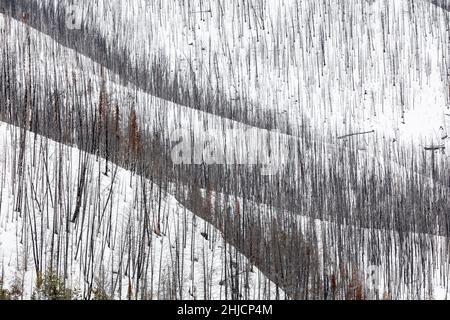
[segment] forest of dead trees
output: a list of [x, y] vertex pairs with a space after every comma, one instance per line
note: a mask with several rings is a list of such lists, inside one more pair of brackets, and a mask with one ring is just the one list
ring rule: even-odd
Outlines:
[[[77, 180], [76, 200], [73, 207], [59, 205], [60, 215], [67, 218], [52, 226], [62, 240], [69, 223], [76, 224], [89, 215], [84, 202], [98, 191], [89, 189], [89, 177], [93, 170], [99, 170], [103, 175], [114, 176], [117, 166], [132, 171], [138, 181], [148, 179], [160, 187], [159, 194], [150, 200], [145, 197], [147, 185], [141, 182], [134, 198], [145, 203], [137, 204], [138, 215], [146, 219], [151, 216], [155, 223], [155, 230], [146, 230], [147, 225], [122, 241], [138, 246], [129, 263], [139, 265], [133, 270], [139, 270], [145, 262], [146, 233], [161, 233], [161, 199], [165, 192], [172, 194], [182, 205], [220, 230], [227, 242], [238, 249], [291, 299], [392, 299], [403, 297], [433, 296], [432, 287], [437, 277], [448, 286], [449, 249], [446, 240], [450, 233], [448, 191], [450, 184], [446, 159], [440, 155], [440, 150], [426, 150], [415, 145], [392, 148], [384, 139], [367, 148], [374, 152], [361, 152], [358, 147], [365, 135], [344, 137], [342, 144], [332, 144], [327, 137], [340, 135], [330, 130], [319, 136], [309, 124], [310, 118], [303, 118], [301, 129], [292, 127], [283, 115], [252, 106], [251, 98], [230, 99], [217, 88], [201, 87], [202, 80], [167, 74], [167, 60], [161, 56], [139, 68], [128, 62], [129, 53], [113, 50], [101, 33], [89, 30], [68, 35], [63, 27], [65, 14], [32, 2], [1, 3], [7, 14], [23, 20], [23, 12], [31, 12], [24, 22], [29, 23], [19, 48], [8, 40], [7, 33], [20, 31], [2, 29], [0, 88], [0, 120], [22, 129], [14, 140], [17, 145], [15, 185], [15, 210], [19, 216], [31, 216], [30, 225], [38, 214], [30, 211], [27, 192], [36, 173], [25, 171], [23, 167], [27, 131], [82, 150], [84, 157], [72, 165], [78, 166], [77, 176], [64, 176], [65, 170], [58, 170], [55, 177], [60, 181]], [[167, 120], [164, 114], [152, 114], [151, 124], [145, 122], [139, 108], [138, 90], [163, 99], [159, 104], [175, 103], [262, 129], [278, 129], [287, 136], [290, 160], [277, 175], [261, 176], [261, 166], [174, 165], [169, 154], [172, 146], [165, 131]], [[50, 56], [42, 69], [39, 52], [39, 41], [28, 35], [34, 28], [49, 35], [63, 45], [77, 50], [100, 64], [98, 78], [77, 74], [63, 65], [52, 65]], [[60, 256], [60, 246], [69, 244], [59, 239], [50, 257], [59, 261], [47, 263], [51, 268], [49, 285], [66, 287], [58, 282], [67, 278], [67, 265]], [[245, 284], [240, 283], [239, 268], [232, 268], [236, 257], [230, 257], [230, 281], [225, 281], [234, 298], [245, 298]], [[138, 272], [130, 276], [130, 298], [147, 298], [146, 278]], [[374, 289], [367, 287], [365, 270], [370, 266], [379, 266], [383, 285]], [[111, 70], [124, 83], [135, 85], [134, 94], [113, 87], [104, 70]], [[42, 243], [33, 243], [32, 257], [36, 262], [36, 272], [41, 275], [48, 270], [42, 270]], [[178, 299], [176, 285], [172, 284], [164, 298]], [[104, 167], [98, 168], [88, 155], [105, 159]], [[45, 143], [36, 140], [35, 153], [45, 152]], [[55, 203], [64, 203], [64, 189], [54, 196]], [[96, 294], [93, 282], [88, 281], [90, 297]], [[6, 28], [12, 28], [10, 18], [6, 14]], [[252, 1], [243, 1], [244, 7], [250, 10]], [[55, 21], [57, 28], [47, 26], [46, 21]], [[40, 188], [47, 189], [50, 182], [42, 181]], [[382, 155], [382, 162], [368, 154]], [[97, 291], [98, 296], [107, 296], [107, 292]], [[29, 236], [38, 238], [34, 229]], [[153, 205], [146, 205], [145, 201], [155, 201]], [[322, 221], [322, 226], [318, 229], [317, 220]]]

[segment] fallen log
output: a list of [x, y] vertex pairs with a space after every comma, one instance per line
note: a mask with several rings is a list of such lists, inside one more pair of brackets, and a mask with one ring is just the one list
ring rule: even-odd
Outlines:
[[375, 130], [370, 130], [372, 131], [367, 131], [363, 132], [355, 133], [348, 134], [343, 136], [339, 136], [338, 139], [343, 139], [354, 136], [367, 134], [374, 133], [375, 133]]

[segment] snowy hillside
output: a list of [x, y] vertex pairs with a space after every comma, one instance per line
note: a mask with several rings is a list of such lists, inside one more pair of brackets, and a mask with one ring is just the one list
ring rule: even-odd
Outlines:
[[[122, 85], [118, 75], [103, 67], [91, 59], [57, 43], [50, 37], [32, 28], [27, 28], [26, 24], [6, 17], [0, 14], [4, 43], [9, 43], [9, 51], [4, 51], [3, 56], [5, 60], [8, 55], [16, 57], [13, 69], [19, 84], [25, 83], [30, 73], [38, 87], [36, 94], [43, 96], [43, 101], [47, 92], [57, 88], [62, 100], [68, 100], [73, 88], [89, 85], [91, 104], [83, 103], [77, 107], [88, 110], [98, 103], [102, 87], [106, 87], [107, 93], [119, 108], [120, 115], [124, 120], [129, 118], [131, 110], [135, 110], [140, 127], [152, 135], [158, 135], [175, 146], [175, 141], [182, 137], [185, 142], [191, 134], [194, 141], [207, 141], [206, 132], [222, 137], [218, 142], [223, 150], [226, 145], [225, 158], [230, 163], [256, 163], [257, 159], [262, 159], [268, 174], [275, 173], [289, 163], [298, 163], [298, 157], [307, 157], [304, 150], [297, 150], [302, 141], [301, 137], [284, 134], [277, 130], [267, 130], [252, 126], [174, 103], [148, 94], [132, 84]], [[444, 109], [425, 105], [424, 108], [410, 111], [404, 115], [408, 121], [390, 133], [395, 133], [391, 140], [382, 138], [378, 143], [380, 135], [370, 136], [357, 143], [360, 154], [381, 161], [391, 161], [391, 153], [398, 150], [397, 140], [402, 135], [404, 146], [410, 147], [411, 142], [418, 149], [434, 142], [440, 146], [448, 147], [449, 139], [440, 139], [446, 132], [447, 117]], [[27, 60], [27, 49], [15, 46], [17, 39], [21, 42], [29, 41], [32, 54], [38, 58], [31, 66]], [[332, 152], [337, 148], [347, 146], [334, 138], [325, 141], [325, 152]], [[328, 130], [323, 128], [318, 132], [313, 131], [313, 141], [323, 139], [322, 134]], [[274, 143], [279, 150], [269, 157], [266, 152]], [[378, 124], [389, 131], [389, 121], [385, 119]], [[74, 93], [82, 95], [83, 89]], [[363, 129], [370, 130], [374, 128], [370, 126]], [[420, 130], [427, 131], [424, 136]], [[40, 80], [45, 75], [45, 82]], [[24, 89], [19, 85], [18, 90]], [[389, 142], [387, 146], [382, 143]]]
[[[80, 298], [93, 297], [95, 289], [101, 289], [109, 298], [126, 299], [129, 295], [133, 298], [160, 299], [215, 299], [238, 298], [252, 299], [283, 298], [282, 292], [231, 246], [227, 245], [219, 231], [181, 206], [172, 196], [160, 192], [158, 186], [115, 165], [107, 176], [103, 173], [104, 161], [69, 147], [58, 144], [41, 136], [26, 133], [24, 158], [22, 166], [18, 167], [17, 158], [20, 149], [18, 128], [0, 123], [1, 172], [0, 253], [3, 289], [18, 281], [23, 290], [23, 298], [29, 298], [36, 290], [37, 274], [57, 273], [68, 288], [75, 291]], [[79, 216], [75, 217], [77, 203], [77, 192], [82, 171], [89, 178], [84, 181], [85, 194], [81, 198], [82, 206]], [[18, 178], [18, 170], [24, 170], [25, 182]]]
[[250, 0], [212, 1], [84, 0], [21, 0], [0, 2], [0, 134], [0, 299], [306, 299], [448, 299], [450, 213], [448, 156], [450, 111], [449, 72], [449, 9], [430, 0], [280, 1]]
[[[141, 0], [137, 1], [80, 1], [70, 7], [74, 18], [87, 30], [99, 33], [107, 44], [127, 53], [123, 62], [149, 72], [159, 62], [165, 78], [189, 89], [220, 94], [233, 101], [236, 115], [242, 107], [259, 117], [262, 108], [275, 111], [276, 127], [284, 132], [287, 128], [296, 135], [305, 115], [319, 132], [325, 126], [335, 137], [353, 131], [375, 130], [378, 138], [383, 137], [409, 144], [411, 136], [426, 143], [440, 142], [440, 127], [446, 128], [445, 112], [449, 105], [448, 94], [448, 30], [449, 12], [424, 0], [331, 1], [320, 3], [313, 1], [233, 1], [225, 3], [214, 1], [207, 4], [202, 1], [192, 1], [186, 6], [181, 2], [154, 3]], [[40, 5], [56, 6], [56, 2], [46, 1]], [[58, 8], [69, 7], [67, 2], [58, 4]], [[422, 120], [422, 126], [416, 126]]]

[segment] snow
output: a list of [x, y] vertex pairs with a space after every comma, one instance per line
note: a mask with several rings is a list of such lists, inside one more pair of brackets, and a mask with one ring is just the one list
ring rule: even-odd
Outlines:
[[[424, 1], [393, 0], [357, 1], [335, 1], [326, 2], [285, 0], [251, 3], [255, 7], [247, 8], [239, 1], [212, 1], [206, 4], [201, 1], [191, 1], [187, 9], [182, 2], [176, 3], [169, 1], [156, 5], [144, 0], [122, 1], [100, 1], [93, 6], [87, 0], [79, 2], [84, 11], [92, 10], [91, 15], [85, 12], [82, 16], [86, 24], [94, 30], [99, 30], [109, 41], [129, 51], [131, 61], [151, 61], [151, 57], [161, 55], [168, 59], [171, 73], [178, 72], [191, 82], [190, 73], [194, 69], [199, 87], [219, 87], [230, 99], [245, 97], [261, 108], [273, 109], [296, 130], [300, 124], [300, 114], [309, 117], [317, 130], [321, 130], [323, 123], [338, 135], [347, 133], [350, 129], [364, 131], [372, 128], [377, 131], [377, 137], [397, 138], [398, 142], [409, 145], [411, 136], [423, 144], [434, 143], [437, 129], [446, 124], [441, 117], [448, 107], [448, 52], [449, 40], [447, 24], [450, 13]], [[430, 115], [428, 127], [417, 130], [416, 124], [422, 120], [422, 114]], [[250, 11], [250, 19], [244, 19], [242, 15], [243, 10]]]
[[[86, 80], [91, 81], [93, 103], [97, 105], [102, 81], [106, 81], [107, 92], [119, 105], [122, 119], [128, 119], [131, 110], [130, 105], [130, 96], [135, 97], [135, 107], [140, 127], [151, 133], [160, 135], [168, 141], [173, 140], [175, 130], [184, 129], [183, 136], [184, 141], [190, 140], [190, 134], [199, 145], [206, 138], [213, 136], [221, 137], [218, 142], [222, 149], [227, 146], [226, 158], [241, 164], [255, 164], [256, 160], [251, 158], [254, 154], [259, 159], [263, 159], [265, 163], [277, 163], [283, 165], [288, 161], [286, 152], [276, 152], [269, 158], [266, 151], [270, 148], [270, 144], [276, 144], [280, 150], [287, 150], [289, 142], [297, 138], [281, 133], [276, 130], [272, 131], [250, 126], [201, 111], [167, 101], [153, 96], [131, 85], [125, 86], [120, 84], [117, 76], [97, 63], [73, 50], [60, 45], [51, 38], [33, 29], [27, 29], [23, 23], [13, 20], [9, 20], [9, 32], [4, 35], [5, 41], [11, 43], [11, 47], [15, 48], [17, 40], [24, 41], [29, 37], [33, 54], [39, 55], [41, 63], [30, 68], [38, 80], [41, 75], [46, 75], [45, 86], [58, 87], [63, 99], [70, 99], [71, 89]], [[12, 53], [17, 59], [15, 67], [19, 76], [18, 83], [24, 83], [27, 79], [25, 75], [30, 71], [26, 57], [26, 53], [17, 46]], [[46, 87], [43, 85], [44, 81], [38, 81], [38, 94], [45, 94]], [[83, 103], [82, 107], [90, 108]], [[268, 165], [268, 173], [272, 173]], [[0, 20], [4, 17], [0, 13]]]
[[[87, 80], [91, 80], [93, 104], [97, 104], [102, 80], [101, 73], [103, 72], [108, 92], [121, 108], [121, 117], [127, 120], [130, 110], [130, 96], [136, 96], [135, 106], [140, 126], [149, 132], [157, 133], [168, 141], [173, 139], [174, 130], [185, 129], [183, 141], [190, 140], [189, 134], [193, 135], [194, 141], [201, 141], [211, 136], [220, 137], [219, 144], [222, 149], [227, 146], [227, 159], [238, 159], [238, 163], [254, 165], [255, 160], [248, 157], [253, 155], [279, 165], [278, 169], [267, 166], [267, 174], [277, 174], [287, 162], [298, 163], [297, 152], [291, 152], [295, 157], [289, 159], [286, 150], [298, 148], [299, 137], [283, 134], [276, 130], [267, 130], [254, 127], [173, 103], [153, 96], [137, 89], [132, 85], [124, 86], [120, 84], [118, 77], [88, 58], [58, 44], [51, 38], [33, 29], [27, 30], [23, 23], [10, 19], [8, 28], [9, 32], [4, 35], [6, 41], [16, 45], [16, 39], [25, 39], [30, 36], [31, 47], [35, 54], [39, 54], [42, 63], [33, 67], [36, 76], [47, 75], [46, 82], [49, 86], [57, 86], [64, 95], [62, 99], [69, 98], [72, 87]], [[388, 132], [392, 139], [402, 140], [406, 144], [415, 143], [422, 147], [428, 144], [422, 140], [431, 138], [428, 142], [440, 140], [439, 127], [446, 128], [445, 117], [440, 106], [431, 107], [414, 109], [405, 113], [405, 123], [400, 123], [397, 129], [389, 128], [389, 117], [380, 115], [375, 119], [369, 119], [363, 127], [367, 129], [375, 129], [378, 134], [367, 137], [360, 152], [380, 161], [384, 154], [378, 150], [373, 150], [366, 145], [376, 146], [379, 139], [389, 140], [381, 137]], [[17, 58], [18, 83], [24, 83], [28, 68], [23, 50], [16, 48], [13, 52]], [[279, 152], [273, 152], [269, 160], [266, 151], [272, 141], [277, 142]], [[334, 138], [328, 145], [329, 150], [345, 147]], [[321, 141], [322, 137], [318, 133], [313, 139]], [[389, 147], [393, 150], [399, 146], [394, 143]], [[40, 93], [45, 94], [45, 87], [42, 87]], [[54, 65], [59, 72], [53, 72]], [[332, 126], [329, 121], [325, 125]], [[441, 143], [448, 143], [448, 139]], [[172, 148], [177, 144], [172, 143]]]
[[[184, 8], [169, 2], [162, 4], [158, 11], [145, 1], [99, 1], [98, 7], [81, 1], [83, 10], [94, 9], [92, 15], [82, 14], [92, 29], [100, 29], [107, 39], [136, 53], [128, 58], [145, 57], [149, 61], [151, 55], [165, 53], [171, 65], [182, 71], [191, 69], [186, 64], [189, 60], [196, 61], [208, 72], [207, 55], [217, 56], [220, 78], [229, 83], [222, 88], [225, 92], [236, 85], [240, 95], [249, 93], [257, 97], [256, 103], [269, 108], [273, 99], [275, 108], [286, 116], [294, 130], [301, 126], [300, 115], [307, 115], [320, 140], [323, 132], [332, 132], [329, 143], [335, 143], [336, 136], [353, 132], [375, 130], [375, 134], [366, 138], [366, 145], [379, 145], [378, 141], [382, 141], [394, 149], [412, 146], [418, 149], [431, 145], [447, 145], [448, 139], [440, 139], [447, 134], [448, 82], [445, 76], [445, 63], [448, 45], [448, 33], [440, 27], [450, 14], [423, 1], [417, 2], [415, 10], [427, 14], [403, 14], [410, 12], [409, 1], [376, 0], [369, 4], [358, 1], [340, 6], [332, 3], [326, 6], [307, 1], [301, 4], [301, 16], [295, 19], [304, 30], [309, 12], [320, 30], [335, 32], [324, 41], [329, 60], [320, 77], [316, 63], [320, 37], [314, 36], [308, 40], [304, 32], [284, 38], [285, 48], [292, 45], [293, 56], [302, 57], [306, 62], [290, 61], [287, 76], [278, 75], [279, 71], [271, 59], [260, 61], [258, 87], [253, 87], [252, 81], [240, 81], [236, 84], [230, 75], [229, 57], [223, 52], [224, 48], [230, 47], [236, 71], [242, 70], [250, 52], [260, 52], [254, 46], [255, 29], [246, 29], [251, 22], [244, 23], [242, 30], [247, 36], [237, 37], [233, 14], [225, 15], [225, 22], [214, 19], [219, 8], [211, 3], [212, 19], [205, 15], [201, 21], [198, 14], [191, 17], [198, 29], [194, 29], [184, 18]], [[192, 110], [151, 96], [137, 90], [137, 111], [142, 123], [169, 136], [175, 124], [194, 128], [196, 136], [203, 136], [210, 128], [249, 128], [238, 123]], [[41, 55], [43, 63], [37, 67], [40, 74], [47, 74], [53, 77], [53, 53], [58, 52], [56, 65], [63, 71], [54, 82], [68, 88], [73, 87], [73, 80], [62, 75], [76, 73], [78, 83], [89, 77], [94, 80], [93, 97], [99, 97], [101, 67], [89, 59], [61, 46], [35, 30], [30, 30], [33, 49]], [[282, 12], [295, 12], [297, 2], [288, 0], [273, 3], [268, 1], [261, 9], [267, 21], [279, 21]], [[118, 78], [106, 70], [109, 89], [123, 107], [124, 119], [129, 111], [127, 99], [137, 88], [114, 85]], [[6, 36], [13, 43], [27, 37], [28, 33], [19, 22], [12, 21]], [[342, 15], [345, 10], [356, 19], [351, 26], [330, 17]], [[266, 35], [267, 46], [274, 47], [274, 37], [284, 31], [275, 29]], [[17, 50], [18, 69], [25, 74], [26, 66], [23, 52]], [[161, 114], [167, 114], [167, 124], [154, 124]], [[225, 4], [221, 10], [236, 12], [235, 3]], [[350, 44], [344, 41], [345, 34], [352, 31], [355, 35]], [[298, 44], [312, 40], [310, 48]], [[314, 61], [309, 69], [304, 67], [309, 60]], [[382, 29], [383, 22], [390, 28], [389, 32]], [[201, 4], [193, 2], [191, 12]], [[424, 17], [434, 16], [433, 24]], [[348, 71], [349, 54], [353, 60]], [[196, 52], [196, 48], [206, 48], [206, 51]], [[267, 131], [258, 131], [261, 136], [267, 135]], [[398, 104], [402, 92], [403, 105]], [[241, 145], [236, 150], [249, 148]], [[280, 158], [278, 162], [285, 163], [286, 159]], [[166, 19], [169, 11], [172, 19]], [[256, 46], [264, 46], [261, 40]], [[159, 32], [152, 32], [157, 26]], [[269, 136], [279, 136], [276, 132]], [[235, 93], [229, 93], [231, 99]]]
[[[197, 85], [202, 88], [219, 86], [221, 92], [231, 99], [246, 97], [259, 108], [276, 110], [282, 127], [285, 120], [295, 130], [300, 127], [301, 115], [309, 118], [317, 131], [330, 129], [336, 135], [346, 134], [350, 129], [364, 131], [375, 128], [378, 138], [397, 139], [397, 143], [409, 146], [411, 137], [423, 144], [435, 143], [436, 132], [442, 126], [447, 130], [443, 115], [448, 108], [448, 49], [449, 41], [447, 25], [450, 13], [422, 0], [412, 3], [406, 0], [344, 1], [333, 0], [328, 3], [288, 0], [256, 2], [252, 8], [246, 8], [237, 0], [226, 2], [215, 0], [206, 4], [199, 0], [189, 2], [188, 8], [183, 2], [152, 3], [146, 0], [131, 0], [95, 1], [81, 0], [76, 3], [84, 26], [102, 33], [111, 45], [128, 52], [131, 65], [138, 64], [144, 66], [155, 57], [164, 56], [168, 62], [168, 74], [178, 73], [180, 78], [192, 84], [191, 71], [195, 73]], [[429, 125], [418, 132], [416, 125], [424, 114], [428, 114]], [[248, 10], [251, 18], [243, 19], [241, 10]], [[55, 6], [57, 1], [45, 0]]]
[[[257, 215], [263, 228], [270, 230], [270, 225], [276, 221], [284, 232], [288, 232], [292, 225], [298, 226], [305, 237], [317, 240], [317, 246], [319, 262], [319, 270], [324, 270], [320, 275], [320, 282], [325, 283], [324, 274], [339, 273], [333, 266], [339, 266], [346, 263], [341, 258], [351, 256], [355, 257], [353, 268], [350, 272], [356, 271], [367, 292], [366, 299], [384, 299], [383, 295], [389, 292], [389, 297], [398, 300], [446, 300], [450, 298], [448, 290], [450, 284], [448, 258], [448, 237], [414, 232], [402, 233], [390, 230], [373, 228], [369, 229], [350, 223], [339, 224], [331, 221], [316, 219], [287, 210], [281, 210], [277, 208], [236, 197], [227, 198], [227, 194], [212, 192], [212, 199], [219, 198], [222, 206], [231, 208], [236, 212], [236, 204], [240, 205], [240, 212]], [[404, 278], [400, 271], [410, 267], [414, 269], [412, 278]], [[379, 254], [379, 262], [375, 263], [370, 259], [375, 249]], [[424, 248], [418, 249], [414, 247], [419, 243], [424, 244]], [[350, 255], [344, 254], [344, 250], [352, 251]], [[206, 194], [207, 190], [202, 190], [203, 198]], [[324, 257], [329, 258], [325, 265]], [[409, 261], [417, 261], [410, 265]], [[337, 245], [342, 242], [346, 245]], [[400, 166], [397, 170], [402, 171]], [[422, 285], [416, 286], [417, 282]]]
[[[214, 77], [201, 77], [216, 72], [207, 62], [211, 56], [217, 59], [222, 89], [229, 98], [245, 96], [263, 108], [272, 108], [286, 117], [293, 128], [300, 128], [300, 115], [307, 115], [317, 132], [333, 132], [325, 153], [344, 146], [336, 141], [336, 136], [354, 131], [375, 130], [375, 134], [367, 137], [362, 144], [360, 156], [374, 158], [381, 167], [384, 162], [383, 155], [374, 148], [378, 141], [389, 144], [388, 150], [413, 145], [417, 149], [432, 145], [448, 146], [448, 109], [448, 29], [442, 28], [450, 14], [422, 1], [416, 2], [418, 15], [410, 13], [410, 2], [405, 0], [376, 0], [367, 5], [360, 1], [331, 1], [329, 7], [315, 1], [300, 2], [300, 17], [293, 17], [298, 0], [265, 1], [261, 20], [257, 17], [239, 27], [237, 1], [226, 2], [221, 9], [218, 1], [211, 1], [211, 14], [187, 16], [182, 7], [169, 1], [161, 3], [159, 12], [145, 0], [125, 1], [102, 1], [90, 24], [116, 43], [134, 53], [130, 60], [162, 54], [168, 57], [171, 70], [189, 73], [191, 61], [201, 86], [216, 85]], [[162, 237], [152, 233], [149, 254], [151, 262], [149, 274], [163, 274], [163, 279], [153, 280], [150, 286], [155, 298], [166, 298], [163, 286], [168, 284], [175, 264], [174, 249], [180, 247], [179, 238], [185, 239], [183, 248], [195, 247], [194, 251], [183, 250], [180, 298], [228, 298], [219, 284], [223, 279], [224, 257], [225, 244], [219, 232], [184, 208], [168, 193], [163, 201]], [[97, 220], [95, 226], [71, 224], [70, 241], [75, 242], [80, 235], [82, 247], [89, 243], [87, 228], [100, 230], [95, 237], [94, 277], [100, 279], [103, 273], [112, 273], [114, 279], [121, 279], [124, 285], [112, 289], [115, 298], [126, 298], [128, 279], [118, 268], [126, 235], [137, 231], [143, 218], [135, 207], [142, 181], [119, 167], [115, 178], [100, 174], [105, 162], [90, 159], [93, 164], [89, 184], [101, 195], [99, 204], [88, 196], [91, 212], [95, 212], [97, 206], [110, 208], [112, 215], [105, 220]], [[227, 137], [221, 143], [233, 147], [232, 154], [242, 151], [253, 153], [265, 148], [260, 142], [276, 136], [282, 149], [298, 137], [251, 127], [156, 98], [133, 87], [119, 85], [118, 77], [105, 70], [109, 93], [122, 103], [125, 119], [129, 109], [126, 102], [130, 94], [136, 94], [136, 105], [140, 124], [169, 138], [174, 129], [183, 126], [194, 130], [194, 139], [198, 140], [213, 128], [218, 136], [226, 137], [231, 130], [255, 130], [249, 138], [231, 144]], [[0, 221], [0, 258], [9, 284], [17, 274], [25, 279], [26, 294], [30, 296], [36, 277], [30, 251], [30, 239], [22, 240], [31, 230], [24, 218], [14, 211], [16, 186], [12, 183], [14, 168], [10, 149], [13, 129], [2, 124], [0, 134], [3, 149], [0, 173], [2, 178]], [[101, 67], [91, 60], [57, 44], [50, 38], [30, 29], [32, 49], [40, 54], [42, 64], [35, 66], [38, 74], [48, 74], [51, 81], [66, 89], [73, 86], [73, 79], [64, 75], [75, 73], [78, 83], [88, 78], [93, 80], [93, 97], [99, 97]], [[88, 263], [69, 250], [68, 257], [70, 267], [69, 282], [86, 293], [86, 279], [92, 276]], [[275, 298], [274, 285], [253, 266], [248, 297]], [[49, 141], [49, 153], [54, 155], [49, 171], [52, 178], [57, 156], [61, 151], [65, 160], [74, 166], [66, 172], [76, 178], [76, 165], [81, 157], [80, 151]], [[448, 271], [432, 266], [434, 282], [431, 295], [427, 290], [404, 298], [447, 298], [447, 284], [439, 280], [439, 273]], [[22, 23], [13, 21], [7, 26], [0, 14], [0, 29], [10, 31], [0, 36], [11, 43], [23, 43], [27, 33]], [[38, 222], [38, 227], [46, 230], [42, 238], [49, 243], [49, 222], [55, 218], [55, 208], [51, 206], [47, 194], [38, 194], [47, 207], [45, 227]], [[380, 230], [355, 229], [344, 225], [344, 233], [359, 232], [360, 240], [378, 232], [379, 237], [399, 237]], [[297, 216], [303, 226], [314, 224], [316, 235], [327, 234], [329, 222], [316, 220], [312, 222], [303, 216]], [[27, 69], [23, 48], [17, 45], [18, 68], [22, 82]], [[437, 244], [437, 251], [446, 250], [446, 239], [429, 235], [416, 236]], [[299, 27], [298, 34], [291, 34], [286, 26], [277, 22], [289, 16]], [[72, 199], [64, 205], [73, 207], [77, 180], [73, 178], [66, 181]], [[266, 21], [267, 35], [255, 42], [258, 20]], [[61, 73], [54, 78], [52, 56], [56, 52]], [[272, 57], [277, 40], [281, 41], [281, 62]], [[205, 291], [203, 287], [204, 279], [212, 275], [213, 288]], [[279, 151], [277, 163], [285, 163], [287, 154]], [[208, 241], [199, 234], [207, 229], [213, 234]], [[107, 196], [111, 187], [118, 196], [109, 201]], [[50, 254], [46, 248], [42, 253], [47, 267]], [[152, 184], [152, 200], [158, 193], [158, 186]], [[218, 10], [225, 10], [224, 21], [217, 17]], [[199, 1], [192, 1], [192, 12], [199, 8]], [[262, 296], [257, 296], [265, 285], [271, 286]], [[401, 254], [391, 258], [396, 264], [401, 262]], [[433, 9], [435, 21], [425, 20]], [[242, 269], [249, 263], [240, 256]], [[437, 265], [448, 265], [440, 256]], [[386, 252], [399, 252], [396, 248], [385, 248]], [[347, 32], [353, 32], [356, 36], [346, 39]], [[401, 176], [405, 169], [394, 166]], [[370, 270], [370, 264], [364, 260], [365, 270]], [[350, 15], [354, 18], [353, 25], [348, 24]], [[316, 25], [316, 32], [310, 32], [311, 25]], [[44, 177], [41, 171], [34, 181]], [[365, 257], [366, 246], [359, 255]], [[324, 53], [319, 49], [324, 40]], [[115, 233], [114, 242], [108, 238]], [[318, 59], [327, 62], [323, 67]], [[338, 250], [334, 245], [327, 250]], [[384, 23], [389, 31], [381, 29]]]
[[[172, 196], [163, 192], [160, 231], [158, 236], [156, 217], [159, 187], [121, 168], [113, 166], [108, 176], [103, 174], [105, 161], [83, 153], [76, 149], [58, 144], [45, 138], [28, 133], [24, 169], [28, 176], [23, 191], [31, 197], [22, 196], [27, 205], [21, 213], [14, 210], [18, 198], [18, 186], [14, 179], [17, 169], [14, 162], [18, 145], [14, 137], [19, 133], [17, 128], [1, 123], [0, 128], [1, 203], [0, 218], [0, 263], [5, 285], [11, 284], [17, 276], [24, 281], [24, 298], [30, 298], [36, 281], [36, 258], [40, 258], [40, 273], [52, 267], [63, 275], [63, 265], [67, 265], [66, 282], [70, 288], [78, 289], [82, 297], [86, 296], [90, 277], [94, 278], [96, 286], [101, 284], [113, 298], [127, 299], [129, 279], [134, 293], [136, 289], [138, 256], [144, 255], [148, 270], [141, 275], [141, 284], [146, 280], [148, 299], [176, 298], [181, 299], [231, 299], [230, 284], [226, 294], [224, 284], [225, 274], [230, 272], [225, 260], [232, 258], [237, 264], [243, 298], [254, 299], [283, 298], [277, 295], [275, 285], [233, 248], [224, 241], [219, 231], [181, 206]], [[78, 163], [86, 155], [89, 163], [87, 187], [88, 193], [82, 197], [87, 208], [75, 223], [66, 221], [74, 211], [77, 185]], [[149, 224], [151, 232], [145, 244], [140, 243], [141, 230], [146, 218], [142, 207], [142, 189], [144, 182], [147, 187]], [[60, 204], [52, 203], [52, 196], [58, 198], [58, 170], [62, 170], [62, 183], [65, 195], [59, 199]], [[55, 263], [57, 256], [55, 251], [51, 252], [51, 244], [60, 244], [61, 262]], [[167, 295], [176, 279], [179, 287], [175, 297]], [[208, 241], [202, 235], [203, 231], [208, 234]], [[46, 185], [45, 180], [49, 179], [50, 185]], [[48, 158], [48, 168], [44, 163]], [[227, 274], [228, 282], [232, 275]], [[112, 197], [107, 196], [112, 190]], [[127, 269], [127, 258], [130, 264]]]

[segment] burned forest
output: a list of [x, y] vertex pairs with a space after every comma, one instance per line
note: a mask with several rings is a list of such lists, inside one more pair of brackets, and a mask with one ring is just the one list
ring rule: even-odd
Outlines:
[[191, 0], [0, 0], [0, 300], [424, 300], [449, 298], [450, 280], [450, 136], [450, 3], [444, 0]]

